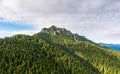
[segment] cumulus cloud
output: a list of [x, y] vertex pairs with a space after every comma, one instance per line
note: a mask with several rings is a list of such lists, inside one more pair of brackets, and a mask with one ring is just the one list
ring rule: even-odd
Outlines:
[[[0, 15], [1, 21], [19, 22], [23, 22], [31, 25], [35, 27], [37, 31], [44, 27], [48, 27], [52, 25], [55, 25], [60, 27], [64, 27], [72, 31], [86, 36], [91, 39], [95, 41], [99, 41], [100, 39], [103, 43], [103, 41], [107, 41], [108, 37], [109, 38], [113, 41], [111, 42], [115, 41], [111, 39], [114, 37], [110, 36], [111, 35], [118, 33], [120, 33], [118, 28], [120, 28], [119, 23], [120, 23], [119, 18], [120, 20], [120, 9], [120, 1], [118, 0], [79, 0], [40, 0], [0, 0]], [[111, 31], [114, 31], [112, 34]], [[28, 34], [30, 33], [28, 32], [27, 32]], [[118, 37], [120, 37], [119, 34]], [[108, 42], [110, 42], [109, 40]]]

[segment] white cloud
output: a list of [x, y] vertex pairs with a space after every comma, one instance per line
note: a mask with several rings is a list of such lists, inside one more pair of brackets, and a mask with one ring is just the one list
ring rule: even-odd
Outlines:
[[[111, 37], [112, 40], [111, 39], [112, 43], [114, 41], [110, 35], [112, 35], [117, 33], [119, 34], [118, 28], [120, 28], [120, 26], [118, 26], [120, 22], [119, 19], [120, 19], [119, 15], [120, 15], [119, 11], [115, 11], [120, 9], [120, 5], [119, 1], [105, 0], [49, 0], [51, 1], [47, 0], [1, 0], [0, 3], [0, 17], [5, 19], [4, 20], [4, 21], [19, 22], [23, 22], [28, 23], [31, 25], [35, 26], [37, 31], [42, 28], [44, 27], [48, 27], [52, 25], [56, 25], [60, 27], [64, 27], [71, 30], [71, 31], [76, 32], [80, 34], [84, 35], [91, 39], [95, 41], [107, 41], [107, 39]], [[116, 41], [120, 41], [119, 38], [117, 38], [118, 40]], [[111, 31], [115, 31], [115, 32], [111, 33]], [[28, 32], [24, 32], [28, 34], [30, 33]], [[13, 33], [11, 34], [15, 34], [17, 33]], [[21, 32], [16, 32], [19, 33]], [[116, 31], [114, 30], [118, 30]], [[23, 33], [22, 31], [21, 33]], [[108, 37], [109, 35], [110, 37]]]

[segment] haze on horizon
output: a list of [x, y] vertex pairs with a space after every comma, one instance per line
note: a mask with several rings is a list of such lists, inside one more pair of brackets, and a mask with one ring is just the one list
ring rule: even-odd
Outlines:
[[113, 43], [117, 44], [118, 42], [120, 45], [120, 0], [0, 0], [0, 37], [11, 36], [17, 34], [27, 34], [31, 35], [38, 32], [43, 28], [45, 27], [49, 27], [53, 25], [60, 27], [65, 28], [69, 30], [74, 33], [78, 33], [79, 35], [83, 35], [92, 40], [96, 42]]

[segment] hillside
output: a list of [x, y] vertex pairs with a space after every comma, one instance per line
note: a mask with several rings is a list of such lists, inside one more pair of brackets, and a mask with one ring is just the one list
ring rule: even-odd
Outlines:
[[78, 34], [74, 34], [71, 32], [63, 28], [59, 28], [55, 26], [51, 26], [53, 27], [43, 29], [38, 33], [34, 34], [33, 36], [23, 35], [16, 35], [12, 37], [8, 37], [3, 39], [0, 39], [0, 73], [3, 74], [120, 74], [120, 52], [114, 51], [108, 48], [95, 43], [88, 39], [84, 36], [79, 36]]

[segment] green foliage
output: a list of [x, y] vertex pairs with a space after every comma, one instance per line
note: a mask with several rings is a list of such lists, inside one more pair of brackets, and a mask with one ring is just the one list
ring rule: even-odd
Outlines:
[[[62, 49], [62, 47], [60, 44], [58, 47], [58, 45], [51, 42], [43, 39], [41, 38], [27, 36], [21, 35], [17, 35], [10, 38], [1, 39], [0, 42], [0, 73], [3, 74], [80, 74], [89, 74], [87, 73], [94, 74], [99, 73], [99, 71], [95, 68], [88, 62], [72, 53], [66, 48]], [[65, 50], [63, 49], [67, 49], [67, 51]]]

